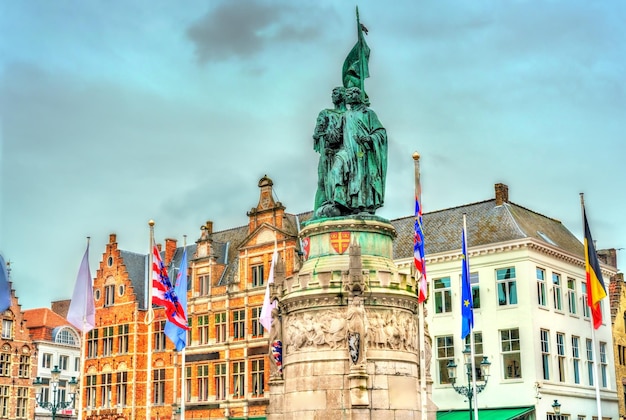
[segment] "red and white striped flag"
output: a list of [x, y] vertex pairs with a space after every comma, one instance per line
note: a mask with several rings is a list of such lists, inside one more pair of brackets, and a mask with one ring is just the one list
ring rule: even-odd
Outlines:
[[183, 308], [169, 279], [166, 268], [161, 258], [160, 253], [156, 245], [153, 248], [152, 277], [152, 303], [161, 306], [165, 307], [166, 315], [169, 321], [182, 329], [189, 330], [184, 308]]

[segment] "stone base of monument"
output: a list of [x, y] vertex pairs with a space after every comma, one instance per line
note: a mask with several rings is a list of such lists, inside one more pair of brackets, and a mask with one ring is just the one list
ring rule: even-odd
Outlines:
[[[283, 364], [282, 383], [270, 381], [270, 397], [268, 419], [324, 419], [367, 418], [386, 419], [409, 418], [420, 419], [421, 403], [419, 374], [417, 300], [414, 281], [410, 276], [399, 274], [392, 259], [395, 230], [389, 222], [379, 217], [363, 217], [314, 220], [305, 224], [300, 235], [309, 242], [309, 255], [299, 272], [290, 278], [276, 280], [278, 306], [282, 322]], [[428, 408], [433, 410], [431, 386], [430, 380], [427, 387]], [[436, 411], [431, 411], [426, 418], [434, 420]]]

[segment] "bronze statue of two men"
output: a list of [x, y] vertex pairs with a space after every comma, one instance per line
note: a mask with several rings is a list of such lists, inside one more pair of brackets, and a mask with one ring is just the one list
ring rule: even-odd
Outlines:
[[325, 109], [319, 113], [313, 136], [314, 140], [314, 150], [320, 153], [318, 169], [318, 184], [314, 207], [314, 218], [322, 218], [363, 215], [374, 215], [376, 210], [383, 206], [387, 165], [387, 134], [375, 113], [369, 107], [369, 100], [364, 88], [364, 80], [369, 77], [369, 59], [370, 51], [363, 34], [368, 32], [359, 21], [358, 6], [356, 10], [357, 41], [345, 59], [342, 70], [343, 86], [334, 88], [332, 92], [333, 109]]
[[318, 168], [318, 186], [315, 199], [314, 218], [323, 218], [352, 215], [373, 215], [377, 209], [383, 206], [387, 165], [387, 133], [375, 113], [368, 106], [370, 101], [358, 86], [334, 88], [332, 94], [334, 108], [322, 110], [318, 116], [313, 136], [314, 142], [314, 150], [320, 153]]

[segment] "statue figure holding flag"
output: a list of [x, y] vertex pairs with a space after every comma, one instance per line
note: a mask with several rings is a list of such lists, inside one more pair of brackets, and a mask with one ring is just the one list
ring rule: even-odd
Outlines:
[[369, 100], [364, 88], [364, 79], [370, 76], [368, 63], [370, 51], [364, 38], [367, 29], [360, 23], [357, 7], [357, 28], [358, 40], [346, 58], [342, 71], [343, 88], [334, 88], [333, 93], [334, 109], [327, 109], [320, 112], [314, 132], [314, 150], [320, 153], [320, 159], [318, 167], [318, 188], [315, 199], [314, 218], [321, 218], [356, 215], [373, 215], [377, 209], [383, 206], [387, 163], [387, 134], [374, 111], [369, 108]]

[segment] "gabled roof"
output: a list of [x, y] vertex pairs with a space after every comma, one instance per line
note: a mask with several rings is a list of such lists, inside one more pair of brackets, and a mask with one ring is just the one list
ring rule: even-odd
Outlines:
[[[427, 255], [460, 250], [463, 214], [466, 214], [468, 231], [468, 247], [482, 246], [527, 238], [532, 238], [562, 250], [573, 255], [583, 256], [583, 245], [560, 221], [543, 215], [511, 202], [498, 205], [495, 199], [483, 201], [423, 214], [425, 251]], [[218, 284], [225, 285], [233, 282], [238, 269], [239, 247], [249, 236], [248, 225], [211, 233], [213, 251], [218, 263], [227, 265], [223, 275]], [[405, 259], [413, 257], [414, 225], [414, 215], [391, 220], [398, 234], [393, 244], [394, 259]], [[148, 256], [125, 251], [120, 251], [142, 308], [145, 308], [145, 277]], [[296, 236], [302, 223], [312, 218], [313, 212], [307, 212], [296, 215], [286, 213], [282, 231], [286, 234]], [[180, 266], [183, 247], [177, 247], [170, 268]], [[196, 251], [196, 244], [187, 245], [188, 258], [192, 257]], [[170, 276], [176, 278], [172, 270]]]
[[133, 287], [136, 298], [139, 303], [139, 308], [145, 309], [147, 308], [146, 301], [146, 273], [148, 262], [148, 255], [146, 255], [128, 251], [120, 250], [120, 256], [127, 271], [130, 280]]
[[23, 311], [24, 315], [24, 321], [27, 328], [31, 329], [44, 327], [53, 328], [61, 326], [70, 326], [71, 324], [66, 319], [52, 311], [50, 308], [36, 308], [34, 309], [28, 309]]
[[[561, 222], [507, 201], [501, 205], [495, 205], [497, 200], [493, 199], [423, 214], [423, 223], [425, 254], [432, 254], [460, 250], [461, 246], [461, 233], [463, 221], [463, 214], [466, 214], [468, 233], [468, 247], [480, 246], [528, 238], [533, 238], [556, 247], [574, 255], [583, 255], [583, 245]], [[391, 220], [398, 233], [398, 237], [394, 242], [394, 258], [403, 259], [413, 257], [414, 216]]]

